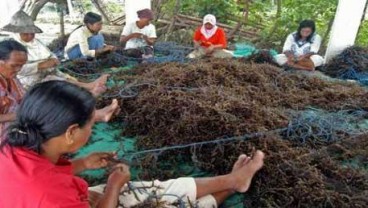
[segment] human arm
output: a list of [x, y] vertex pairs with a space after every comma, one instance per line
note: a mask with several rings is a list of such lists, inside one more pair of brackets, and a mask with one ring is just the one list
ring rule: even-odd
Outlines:
[[117, 206], [119, 202], [119, 197], [121, 189], [125, 184], [129, 182], [130, 178], [130, 174], [129, 167], [123, 164], [119, 164], [114, 167], [112, 172], [109, 177], [106, 186], [105, 191], [102, 197], [98, 203], [96, 208], [106, 208], [117, 207]]
[[72, 165], [73, 174], [78, 174], [86, 170], [90, 170], [103, 168], [107, 166], [108, 164], [109, 158], [112, 158], [116, 156], [116, 153], [112, 152], [94, 152], [96, 153], [92, 153], [86, 157], [82, 158], [75, 159], [71, 161]]
[[289, 61], [293, 61], [294, 57], [294, 53], [292, 51], [292, 45], [294, 42], [294, 38], [293, 34], [289, 34], [284, 44], [283, 49], [283, 53], [287, 56], [288, 60]]
[[320, 48], [322, 40], [320, 36], [317, 34], [313, 37], [311, 45], [310, 52], [307, 53], [302, 55], [299, 58], [298, 56], [298, 60], [301, 60], [305, 58], [309, 58], [314, 55], [317, 54]]
[[206, 53], [208, 53], [208, 54], [212, 53], [216, 50], [221, 50], [226, 48], [227, 46], [227, 42], [226, 35], [223, 29], [219, 28], [218, 28], [215, 35], [216, 37], [213, 41], [212, 39], [211, 45], [206, 49]]
[[126, 24], [121, 34], [120, 41], [121, 43], [125, 43], [129, 41], [130, 39], [137, 38], [141, 38], [139, 37], [143, 34], [134, 32], [133, 33], [132, 26], [131, 24]]
[[115, 47], [110, 45], [106, 45], [102, 48], [94, 50], [90, 50], [89, 47], [88, 39], [90, 35], [89, 34], [89, 33], [83, 30], [79, 30], [77, 35], [75, 36], [78, 38], [78, 42], [82, 55], [87, 57], [96, 57], [107, 52], [111, 51], [115, 49]]
[[10, 122], [15, 120], [16, 116], [16, 113], [8, 113], [6, 114], [0, 114], [0, 123]]
[[122, 33], [122, 36], [120, 37], [120, 41], [121, 43], [125, 43], [127, 42], [131, 39], [136, 38], [141, 38], [142, 34], [140, 33], [132, 33], [128, 35], [123, 35]]
[[151, 46], [154, 44], [157, 38], [150, 37], [146, 35], [141, 35], [141, 38], [146, 41], [147, 44]]

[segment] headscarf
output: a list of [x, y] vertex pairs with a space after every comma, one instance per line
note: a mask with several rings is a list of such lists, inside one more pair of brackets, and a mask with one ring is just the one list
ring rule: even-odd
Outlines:
[[[207, 14], [203, 19], [203, 24], [201, 28], [201, 32], [205, 37], [207, 39], [211, 38], [216, 32], [218, 28], [216, 24], [216, 18], [215, 16], [211, 14]], [[214, 26], [211, 30], [206, 29], [205, 26], [206, 23], [209, 23]]]

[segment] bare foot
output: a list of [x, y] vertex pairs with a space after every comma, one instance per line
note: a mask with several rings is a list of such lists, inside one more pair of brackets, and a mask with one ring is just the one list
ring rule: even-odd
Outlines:
[[106, 87], [107, 78], [110, 76], [107, 74], [103, 74], [105, 75], [101, 75], [98, 79], [88, 84], [90, 85], [90, 90], [94, 96], [97, 96], [105, 92], [107, 88]]
[[107, 122], [111, 119], [113, 115], [116, 115], [120, 113], [120, 108], [117, 100], [115, 99], [114, 98], [112, 102], [110, 105], [96, 111], [96, 115], [95, 120], [98, 122]]
[[248, 159], [248, 157], [243, 155], [239, 156], [239, 158], [237, 162], [235, 162], [232, 173], [231, 172], [232, 178], [233, 176], [235, 180], [234, 185], [235, 183], [234, 189], [238, 192], [242, 193], [246, 192], [249, 188], [252, 179], [256, 172], [262, 168], [264, 161], [263, 163], [264, 157], [264, 153], [261, 151], [257, 150], [253, 157]]
[[234, 164], [232, 170], [232, 172], [234, 172], [238, 170], [243, 166], [247, 164], [251, 159], [251, 158], [244, 154], [241, 154], [238, 158], [238, 159]]

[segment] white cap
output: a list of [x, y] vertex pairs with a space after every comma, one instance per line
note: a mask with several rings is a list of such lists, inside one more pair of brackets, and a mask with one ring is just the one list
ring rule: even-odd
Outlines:
[[214, 27], [216, 24], [216, 18], [215, 16], [211, 14], [207, 14], [203, 19], [203, 24], [209, 23], [213, 25]]

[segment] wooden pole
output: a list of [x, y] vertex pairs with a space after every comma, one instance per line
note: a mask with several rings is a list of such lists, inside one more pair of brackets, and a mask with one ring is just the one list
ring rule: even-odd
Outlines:
[[63, 40], [65, 36], [65, 28], [64, 13], [64, 5], [60, 4], [57, 4], [58, 8], [57, 11], [58, 9], [60, 20], [60, 36]]

